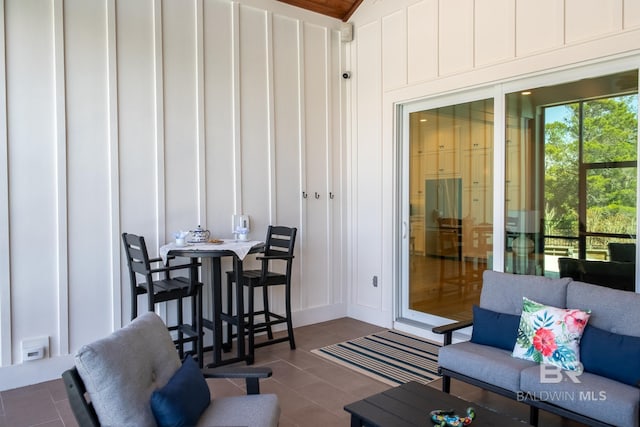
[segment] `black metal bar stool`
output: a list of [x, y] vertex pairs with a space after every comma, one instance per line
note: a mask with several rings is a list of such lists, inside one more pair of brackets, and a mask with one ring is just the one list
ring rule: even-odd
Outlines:
[[[148, 311], [154, 311], [157, 303], [166, 302], [175, 300], [177, 307], [177, 321], [175, 325], [168, 325], [168, 330], [177, 332], [177, 337], [174, 341], [177, 347], [181, 360], [184, 356], [184, 344], [191, 342], [198, 358], [198, 363], [202, 366], [203, 357], [202, 302], [202, 284], [198, 280], [198, 269], [199, 263], [193, 258], [189, 264], [163, 266], [161, 258], [149, 258], [144, 237], [123, 232], [122, 237], [127, 258], [131, 288], [131, 320], [138, 316], [137, 296], [145, 293], [148, 297]], [[186, 297], [191, 300], [191, 324], [185, 323], [183, 317], [183, 301]], [[177, 270], [188, 270], [188, 277], [172, 277], [170, 273]], [[154, 279], [152, 274], [163, 273], [162, 279]], [[141, 283], [138, 282], [138, 275], [144, 277], [146, 281]], [[161, 264], [156, 269], [151, 266], [156, 263]]]
[[[245, 331], [233, 334], [233, 326], [237, 326], [233, 316], [233, 285], [237, 279], [234, 271], [227, 271], [227, 294], [226, 309], [221, 317], [227, 322], [227, 340], [224, 347], [230, 348], [232, 339], [235, 335], [239, 340], [245, 333], [248, 337], [248, 354], [247, 363], [253, 363], [254, 348], [288, 341], [291, 349], [295, 349], [295, 344], [291, 312], [291, 275], [294, 256], [294, 249], [297, 229], [283, 226], [269, 226], [264, 249], [264, 253], [256, 258], [262, 264], [260, 269], [252, 270], [244, 270], [242, 274], [242, 285], [248, 289], [248, 306], [245, 314], [246, 322]], [[274, 286], [285, 286], [285, 314], [275, 313], [270, 309], [269, 289]], [[272, 327], [279, 324], [287, 324], [287, 335], [274, 339]], [[256, 310], [254, 301], [256, 289], [262, 289], [263, 310]], [[263, 332], [267, 332], [267, 340], [256, 344], [255, 335]], [[274, 267], [279, 264], [284, 272], [274, 271]], [[236, 294], [242, 295], [241, 291]]]

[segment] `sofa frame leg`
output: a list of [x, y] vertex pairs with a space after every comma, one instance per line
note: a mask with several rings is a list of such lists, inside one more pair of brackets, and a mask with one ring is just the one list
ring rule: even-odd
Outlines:
[[533, 426], [538, 426], [538, 417], [539, 411], [537, 407], [531, 406], [530, 407], [530, 424]]
[[443, 374], [442, 379], [442, 391], [448, 394], [450, 391], [450, 382], [451, 378], [448, 376], [444, 376]]

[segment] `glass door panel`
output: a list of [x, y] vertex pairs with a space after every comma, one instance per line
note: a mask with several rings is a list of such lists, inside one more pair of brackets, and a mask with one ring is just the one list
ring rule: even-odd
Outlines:
[[408, 310], [456, 320], [470, 319], [472, 304], [478, 304], [484, 270], [491, 267], [493, 236], [493, 100], [488, 99], [409, 113], [409, 229]]
[[[638, 71], [631, 71], [506, 94], [505, 222], [506, 226], [505, 271], [521, 274], [534, 274], [552, 277], [569, 276], [579, 280], [606, 285], [608, 280], [596, 281], [595, 275], [580, 277], [569, 271], [567, 266], [579, 265], [583, 275], [586, 268], [615, 268], [610, 264], [593, 264], [588, 261], [610, 261], [611, 245], [631, 251], [631, 256], [624, 255], [625, 262], [635, 262], [635, 248], [637, 215]], [[635, 288], [634, 277], [629, 277], [625, 287]], [[578, 263], [562, 258], [572, 258], [585, 261]], [[624, 266], [633, 272], [636, 266]]]

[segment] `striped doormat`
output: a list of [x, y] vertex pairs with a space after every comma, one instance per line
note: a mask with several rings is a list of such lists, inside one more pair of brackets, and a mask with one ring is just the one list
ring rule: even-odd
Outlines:
[[389, 385], [394, 386], [411, 381], [415, 381], [425, 384], [441, 377], [437, 374], [438, 362], [438, 351], [441, 345], [437, 343], [393, 330], [389, 330], [313, 350], [313, 353], [383, 382]]

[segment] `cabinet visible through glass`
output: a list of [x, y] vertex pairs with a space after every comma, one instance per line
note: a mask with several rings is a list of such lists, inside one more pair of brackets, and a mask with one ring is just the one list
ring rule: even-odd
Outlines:
[[410, 212], [409, 309], [457, 320], [470, 319], [472, 305], [478, 303], [482, 284], [482, 272], [492, 265], [493, 232], [493, 99], [478, 101], [416, 112], [410, 114], [410, 155], [409, 174]]

